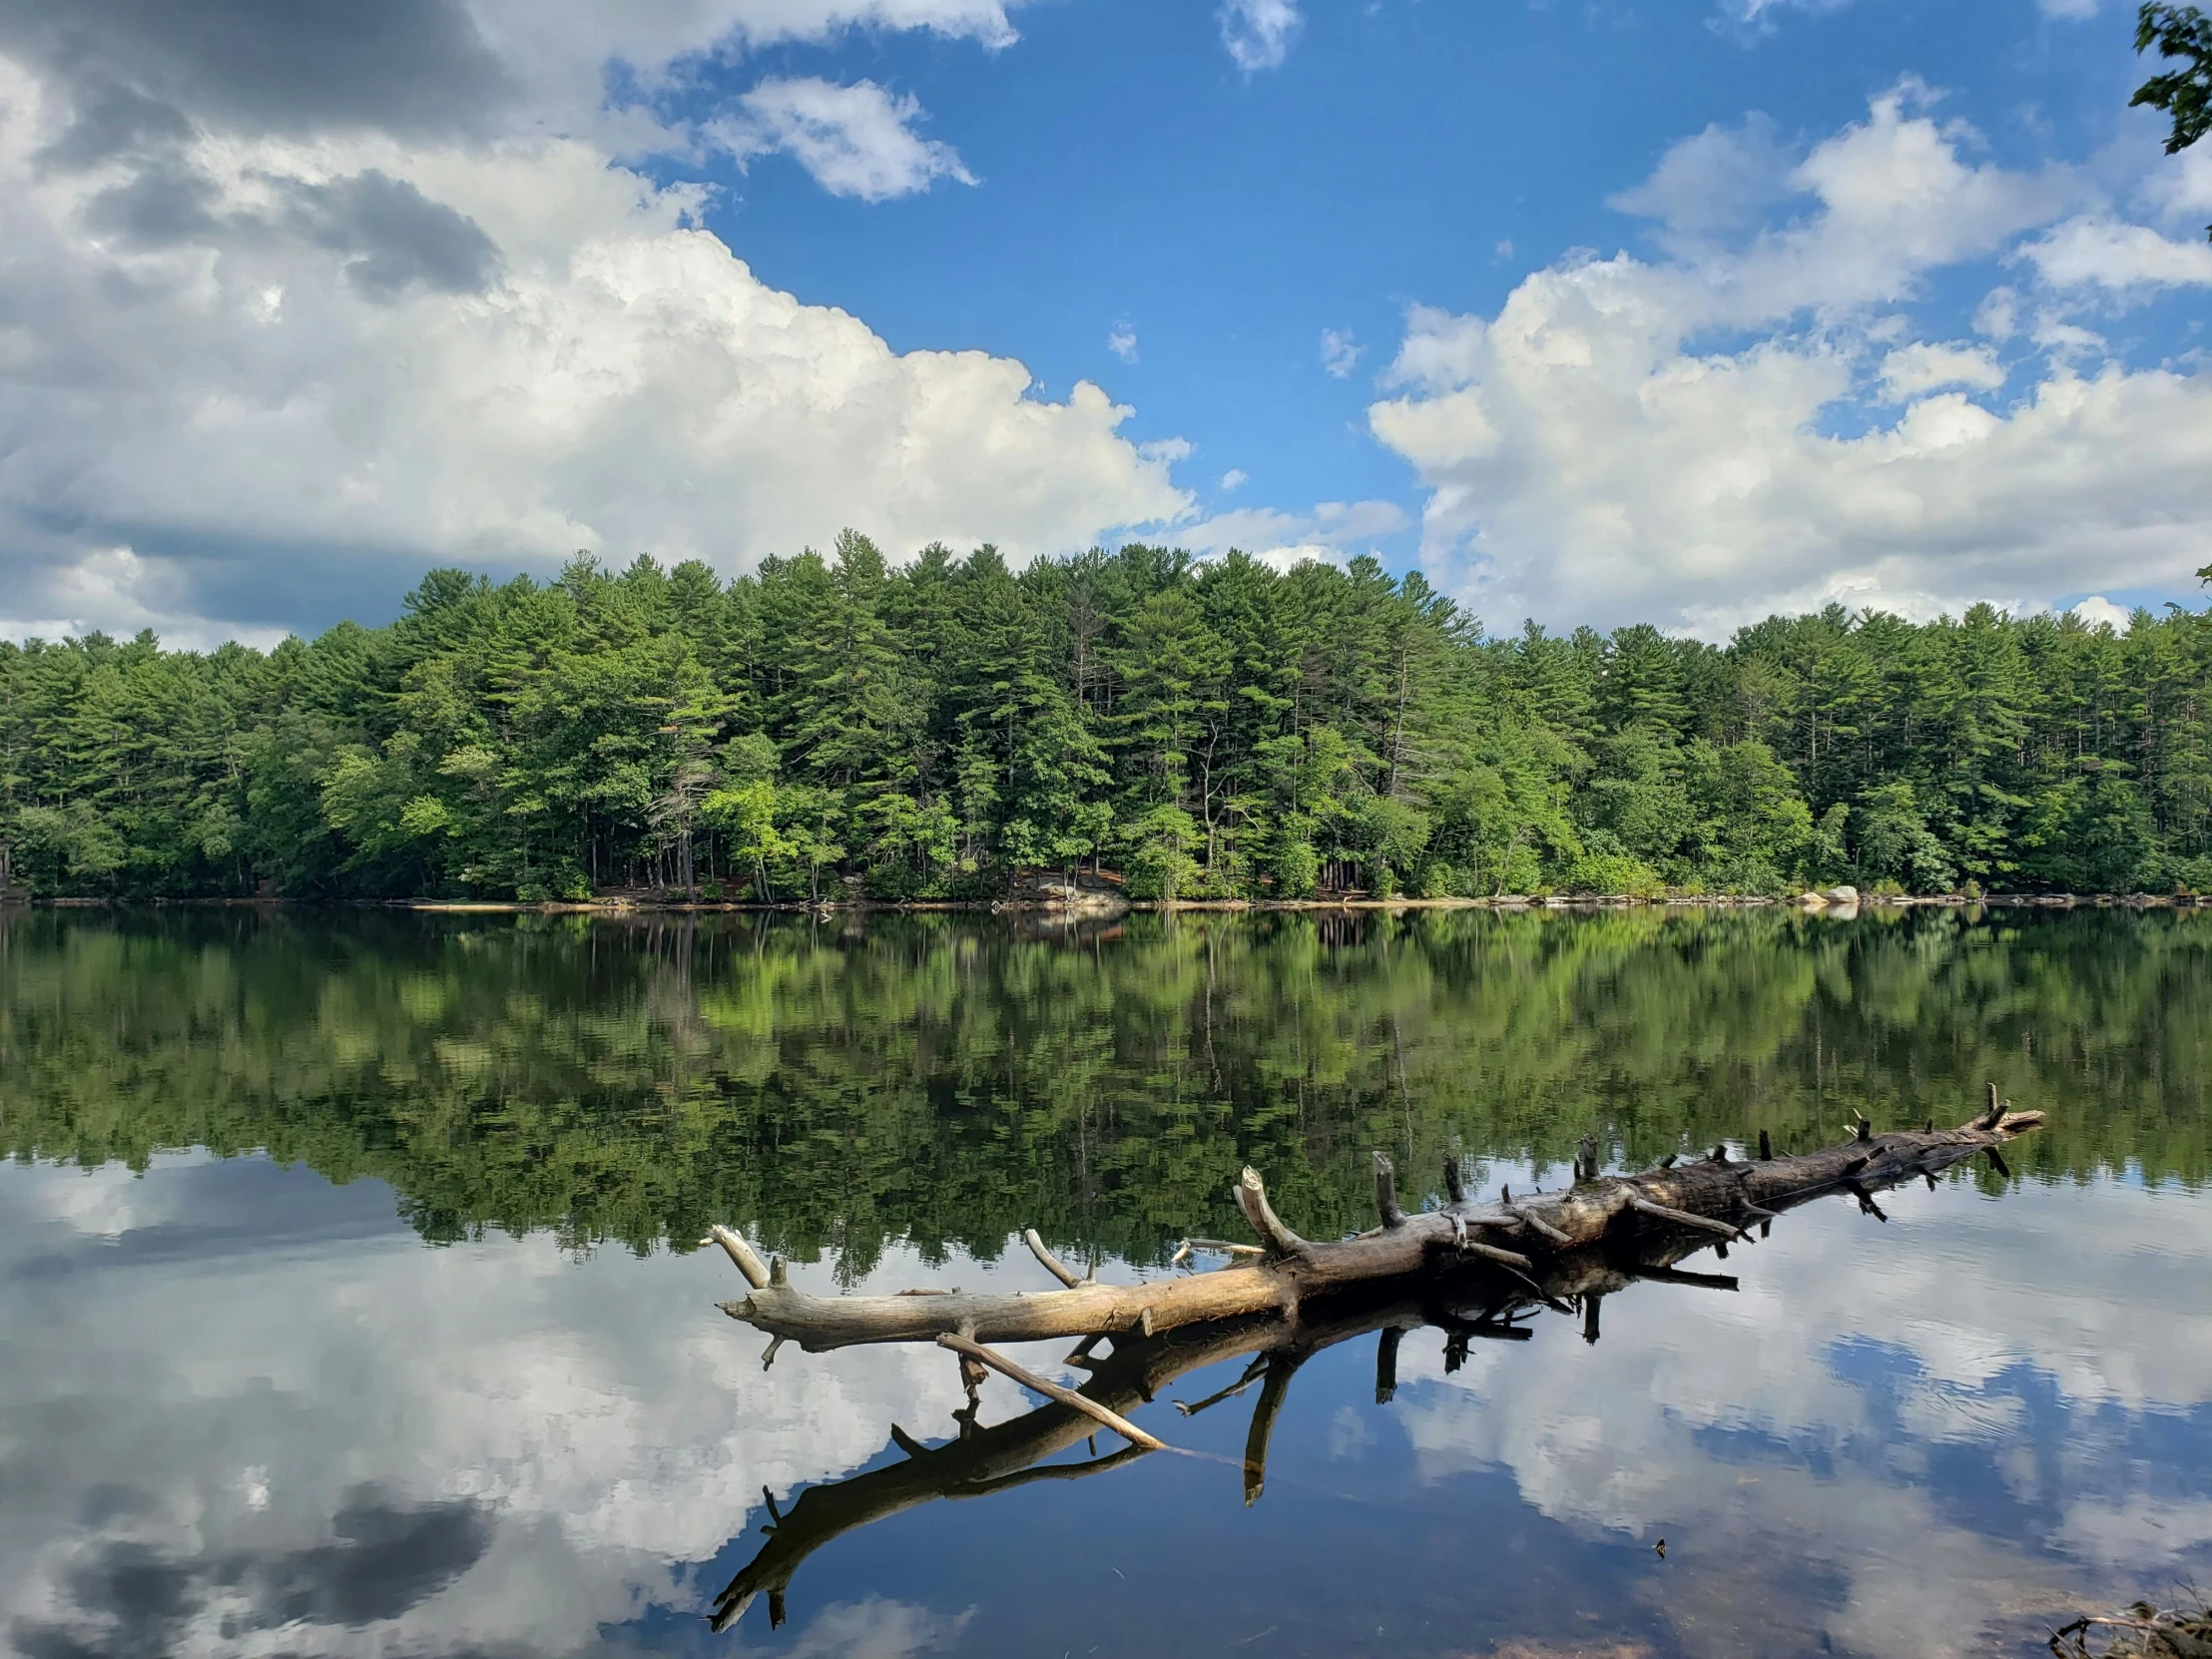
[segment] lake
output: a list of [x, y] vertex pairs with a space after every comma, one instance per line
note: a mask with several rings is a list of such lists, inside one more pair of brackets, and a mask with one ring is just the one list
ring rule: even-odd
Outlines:
[[[0, 1629], [22, 1655], [1714, 1655], [2033, 1653], [2068, 1612], [2212, 1583], [2212, 912], [1420, 912], [1144, 917], [1083, 931], [964, 916], [627, 918], [179, 909], [12, 912], [0, 926]], [[1610, 1170], [1759, 1136], [1796, 1151], [1847, 1137], [1855, 1109], [1883, 1128], [1965, 1122], [1988, 1082], [2050, 1119], [2005, 1158], [1883, 1198], [1886, 1225], [1833, 1198], [1781, 1217], [1765, 1242], [1688, 1263], [1739, 1288], [1646, 1282], [1605, 1300], [1602, 1336], [1548, 1314], [1507, 1342], [1407, 1333], [1383, 1388], [1372, 1334], [1314, 1352], [1282, 1397], [1256, 1502], [1243, 1475], [1255, 1394], [1241, 1358], [1181, 1375], [1137, 1419], [1177, 1449], [1132, 1459], [1078, 1441], [1033, 1476], [878, 1502], [913, 1442], [958, 1441], [956, 1362], [932, 1347], [781, 1353], [715, 1308], [745, 1287], [704, 1228], [741, 1227], [815, 1292], [1049, 1287], [1019, 1229], [1118, 1282], [1165, 1275], [1184, 1237], [1246, 1238], [1229, 1187], [1249, 1162], [1298, 1231], [1327, 1238], [1373, 1225], [1372, 1152], [1387, 1151], [1415, 1195], [1456, 1155], [1479, 1190], [1562, 1181], [1585, 1133]], [[780, 1537], [800, 1553], [781, 1590], [712, 1633], [717, 1596]], [[979, 1421], [1018, 1419], [1038, 1402], [994, 1376]], [[1019, 1354], [1059, 1378], [1064, 1344]], [[844, 1503], [852, 1525], [795, 1534]]]

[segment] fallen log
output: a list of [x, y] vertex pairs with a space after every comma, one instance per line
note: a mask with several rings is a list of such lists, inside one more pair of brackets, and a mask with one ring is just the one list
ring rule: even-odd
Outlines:
[[[1779, 1213], [1827, 1194], [1870, 1195], [1936, 1173], [2034, 1128], [2040, 1114], [2006, 1112], [1992, 1097], [1991, 1108], [1960, 1129], [1873, 1137], [1800, 1157], [1738, 1162], [1724, 1155], [1635, 1177], [1590, 1177], [1562, 1194], [1502, 1195], [1490, 1213], [1462, 1202], [1339, 1244], [1309, 1244], [1284, 1227], [1249, 1170], [1238, 1194], [1270, 1252], [1261, 1263], [1115, 1291], [1086, 1281], [1034, 1296], [804, 1299], [735, 1235], [716, 1234], [756, 1292], [725, 1311], [812, 1349], [896, 1340], [936, 1340], [970, 1364], [992, 1364], [1048, 1401], [1005, 1423], [981, 1426], [972, 1386], [954, 1439], [930, 1446], [893, 1423], [887, 1432], [901, 1459], [804, 1491], [788, 1509], [770, 1499], [766, 1542], [717, 1598], [711, 1624], [724, 1631], [765, 1593], [773, 1625], [786, 1620], [785, 1594], [798, 1568], [819, 1549], [856, 1528], [930, 1500], [985, 1496], [1036, 1481], [1088, 1478], [1157, 1451], [1178, 1452], [1127, 1419], [1188, 1374], [1253, 1355], [1241, 1377], [1196, 1402], [1173, 1402], [1187, 1418], [1260, 1386], [1241, 1461], [1245, 1502], [1262, 1497], [1270, 1443], [1296, 1372], [1319, 1351], [1377, 1333], [1376, 1399], [1393, 1396], [1404, 1334], [1429, 1327], [1444, 1333], [1444, 1370], [1457, 1371], [1474, 1340], [1528, 1341], [1526, 1320], [1546, 1308], [1578, 1317], [1585, 1342], [1599, 1341], [1602, 1301], [1646, 1283], [1733, 1293], [1738, 1279], [1677, 1266], [1702, 1249], [1726, 1250], [1712, 1224], [1736, 1239], [1740, 1217], [1766, 1228]], [[1090, 1374], [1074, 1390], [1007, 1361], [969, 1333], [1081, 1334], [1064, 1363]], [[1473, 1227], [1517, 1228], [1529, 1273], [1461, 1247]], [[1044, 1461], [1095, 1435], [1101, 1424], [1131, 1438], [1119, 1450], [1070, 1463]], [[1075, 1278], [1032, 1238], [1030, 1248], [1062, 1283]], [[1230, 1315], [1186, 1317], [1194, 1307], [1255, 1303]], [[1413, 1264], [1407, 1272], [1354, 1273], [1376, 1262]], [[950, 1313], [964, 1328], [947, 1334], [927, 1327]], [[1118, 1321], [1110, 1330], [1079, 1328], [1086, 1317]]]
[[1391, 1161], [1376, 1154], [1377, 1229], [1345, 1240], [1312, 1242], [1293, 1232], [1274, 1211], [1259, 1173], [1245, 1168], [1234, 1193], [1262, 1251], [1215, 1270], [1133, 1285], [1104, 1285], [1074, 1276], [1031, 1231], [1025, 1240], [1064, 1289], [1035, 1293], [908, 1293], [887, 1297], [818, 1297], [791, 1288], [781, 1258], [765, 1266], [743, 1237], [718, 1225], [711, 1234], [752, 1286], [749, 1297], [722, 1305], [726, 1314], [811, 1353], [874, 1343], [929, 1342], [948, 1336], [983, 1345], [1136, 1334], [1148, 1337], [1184, 1326], [1264, 1315], [1297, 1320], [1307, 1302], [1359, 1287], [1482, 1263], [1538, 1291], [1552, 1261], [1577, 1253], [1634, 1247], [1646, 1237], [1684, 1228], [1749, 1242], [1748, 1227], [1827, 1193], [1851, 1193], [1867, 1213], [1883, 1216], [1871, 1194], [1984, 1154], [1997, 1163], [1999, 1146], [2041, 1124], [2041, 1112], [2012, 1112], [1991, 1084], [1986, 1109], [1960, 1128], [1877, 1133], [1861, 1118], [1850, 1141], [1810, 1153], [1738, 1160], [1718, 1146], [1708, 1158], [1624, 1176], [1597, 1175], [1593, 1152], [1578, 1158], [1579, 1179], [1567, 1189], [1480, 1201], [1469, 1198], [1414, 1214], [1399, 1207]]

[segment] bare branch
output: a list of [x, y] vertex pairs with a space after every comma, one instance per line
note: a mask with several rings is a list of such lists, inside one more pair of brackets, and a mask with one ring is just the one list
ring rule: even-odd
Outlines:
[[769, 1272], [745, 1239], [727, 1227], [714, 1224], [701, 1244], [718, 1244], [754, 1289], [766, 1289], [770, 1282]]
[[1029, 1249], [1041, 1265], [1067, 1288], [1074, 1289], [1087, 1282], [1080, 1278], [1046, 1247], [1036, 1229], [1030, 1228], [1024, 1231], [1023, 1237]]

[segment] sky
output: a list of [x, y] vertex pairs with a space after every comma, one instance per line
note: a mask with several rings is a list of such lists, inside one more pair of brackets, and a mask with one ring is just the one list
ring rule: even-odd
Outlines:
[[2118, 0], [0, 0], [0, 637], [154, 630], [193, 649], [389, 618], [427, 567], [550, 575], [570, 556], [704, 558], [730, 576], [857, 527], [900, 561], [930, 541], [996, 545], [1014, 562], [1130, 540], [1420, 568], [1493, 631], [1643, 621], [1717, 641], [1763, 615], [1840, 603], [1927, 618], [1982, 601], [2124, 623], [2133, 606], [2196, 601], [2212, 547], [2211, 145], [2165, 157], [2163, 117], [2126, 103], [2148, 71]]

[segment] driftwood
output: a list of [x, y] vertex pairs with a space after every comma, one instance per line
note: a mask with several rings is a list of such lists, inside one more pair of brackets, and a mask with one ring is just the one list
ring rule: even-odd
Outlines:
[[749, 1298], [722, 1306], [733, 1317], [813, 1353], [871, 1343], [930, 1342], [949, 1334], [983, 1345], [1134, 1333], [1148, 1336], [1187, 1325], [1263, 1313], [1296, 1318], [1301, 1305], [1314, 1297], [1479, 1258], [1524, 1275], [1552, 1256], [1630, 1241], [1644, 1233], [1686, 1226], [1731, 1239], [1795, 1203], [1833, 1192], [1853, 1192], [1876, 1215], [1869, 1193], [1996, 1149], [2042, 1122], [2040, 1112], [2010, 1112], [1991, 1087], [1988, 1109], [1959, 1129], [1874, 1134], [1862, 1118], [1852, 1141], [1808, 1154], [1736, 1160], [1717, 1147], [1710, 1158], [1622, 1177], [1585, 1175], [1568, 1190], [1479, 1202], [1470, 1198], [1412, 1215], [1399, 1208], [1390, 1160], [1375, 1155], [1380, 1228], [1343, 1241], [1317, 1242], [1299, 1237], [1274, 1213], [1259, 1173], [1245, 1169], [1235, 1194], [1265, 1253], [1215, 1271], [1123, 1287], [1077, 1278], [1030, 1232], [1025, 1236], [1033, 1252], [1066, 1288], [1054, 1292], [822, 1298], [790, 1288], [781, 1261], [766, 1265], [740, 1235], [718, 1226], [711, 1233], [753, 1288]]
[[[1594, 1147], [1577, 1158], [1577, 1182], [1563, 1191], [1469, 1199], [1455, 1160], [1445, 1168], [1446, 1205], [1410, 1214], [1398, 1202], [1390, 1160], [1375, 1156], [1379, 1229], [1327, 1243], [1302, 1239], [1275, 1214], [1258, 1173], [1245, 1169], [1235, 1193], [1261, 1247], [1192, 1240], [1178, 1254], [1232, 1252], [1229, 1266], [1128, 1287], [1075, 1276], [1030, 1230], [1024, 1242], [1064, 1289], [1032, 1294], [905, 1293], [889, 1297], [814, 1297], [791, 1288], [781, 1259], [765, 1264], [743, 1237], [721, 1226], [711, 1232], [753, 1289], [722, 1311], [771, 1335], [770, 1360], [787, 1341], [809, 1352], [885, 1342], [933, 1342], [957, 1353], [969, 1399], [955, 1441], [927, 1447], [893, 1423], [889, 1434], [906, 1459], [839, 1482], [809, 1488], [787, 1512], [771, 1504], [770, 1541], [719, 1598], [713, 1624], [725, 1629], [764, 1591], [780, 1625], [785, 1587], [805, 1557], [841, 1533], [933, 1498], [976, 1496], [1030, 1482], [1100, 1473], [1167, 1445], [1126, 1418], [1184, 1374], [1247, 1354], [1254, 1357], [1240, 1381], [1180, 1411], [1195, 1413], [1260, 1384], [1243, 1463], [1246, 1502], [1262, 1495], [1269, 1440], [1295, 1371], [1316, 1351], [1378, 1332], [1377, 1400], [1390, 1398], [1402, 1334], [1429, 1325], [1444, 1331], [1446, 1370], [1456, 1369], [1472, 1340], [1526, 1340], [1526, 1318], [1544, 1309], [1579, 1316], [1585, 1341], [1599, 1341], [1601, 1301], [1642, 1281], [1733, 1292], [1736, 1278], [1679, 1270], [1683, 1258], [1764, 1232], [1780, 1213], [1825, 1195], [1851, 1194], [1866, 1213], [1886, 1220], [1873, 1195], [1983, 1154], [2002, 1170], [1998, 1147], [2042, 1122], [2041, 1112], [2012, 1112], [1991, 1087], [1986, 1110], [1958, 1129], [1876, 1134], [1863, 1118], [1846, 1144], [1796, 1156], [1733, 1157], [1717, 1146], [1709, 1157], [1628, 1176], [1598, 1175]], [[990, 1344], [1080, 1338], [1063, 1364], [1090, 1374], [1079, 1391], [1044, 1380], [997, 1353]], [[998, 1370], [1049, 1402], [1005, 1424], [977, 1425], [982, 1367]], [[1041, 1463], [1105, 1426], [1129, 1443], [1081, 1463]]]
[[[2122, 1616], [2083, 1616], [2053, 1632], [2047, 1645], [2059, 1659], [2212, 1659], [2212, 1609], [2201, 1604], [2194, 1608], [2161, 1609], [2139, 1601]], [[2100, 1652], [2089, 1645], [2093, 1639], [2104, 1643]]]

